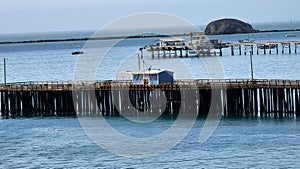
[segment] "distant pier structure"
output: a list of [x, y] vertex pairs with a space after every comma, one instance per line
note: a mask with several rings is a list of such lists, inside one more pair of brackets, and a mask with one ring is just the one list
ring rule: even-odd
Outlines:
[[219, 56], [223, 56], [224, 52], [222, 49], [229, 48], [230, 53], [226, 53], [231, 56], [238, 55], [245, 55], [249, 52], [256, 55], [265, 54], [283, 54], [287, 53], [290, 54], [294, 53], [298, 53], [300, 46], [300, 41], [282, 41], [262, 42], [248, 41], [230, 42], [224, 43], [220, 40], [216, 39], [212, 39], [210, 40], [205, 36], [203, 32], [190, 32], [190, 40], [186, 43], [185, 39], [179, 38], [165, 38], [159, 39], [155, 44], [145, 46], [140, 48], [140, 55], [144, 55], [144, 50], [150, 52], [151, 58], [173, 58], [196, 57]]
[[[151, 53], [151, 57], [152, 59], [156, 57], [159, 58], [169, 58], [176, 57], [183, 58], [181, 57], [203, 56], [218, 56], [216, 55], [222, 56], [221, 44], [221, 40], [210, 40], [205, 36], [203, 32], [191, 32], [190, 35], [190, 39], [186, 44], [185, 39], [179, 38], [174, 38], [172, 37], [160, 39], [158, 41], [151, 45], [146, 46], [139, 48], [141, 57], [143, 55], [143, 51], [145, 50]], [[220, 49], [217, 53], [216, 49]]]
[[300, 41], [282, 41], [278, 42], [245, 42], [229, 43], [222, 45], [222, 48], [230, 48], [231, 53], [230, 54], [231, 56], [238, 55], [246, 55], [248, 51], [249, 52], [252, 52], [250, 53], [258, 55], [263, 54], [286, 54], [284, 53], [291, 54], [293, 53], [297, 54], [300, 47]]

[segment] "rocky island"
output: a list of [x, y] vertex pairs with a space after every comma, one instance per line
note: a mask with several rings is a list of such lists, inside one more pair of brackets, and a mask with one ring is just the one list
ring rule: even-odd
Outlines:
[[206, 35], [211, 35], [228, 34], [247, 33], [255, 33], [259, 31], [254, 29], [253, 28], [250, 24], [249, 24], [242, 21], [235, 19], [231, 19], [227, 18], [225, 19], [221, 19], [214, 21], [210, 22], [206, 27], [205, 32]]

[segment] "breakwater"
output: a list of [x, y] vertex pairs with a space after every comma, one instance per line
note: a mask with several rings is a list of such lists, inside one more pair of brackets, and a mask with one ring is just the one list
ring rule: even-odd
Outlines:
[[187, 36], [190, 34], [184, 33], [180, 34], [171, 34], [167, 35], [157, 34], [141, 35], [137, 35], [125, 36], [126, 35], [118, 36], [111, 36], [93, 37], [74, 38], [56, 39], [42, 39], [32, 40], [14, 41], [4, 41], [0, 42], [0, 44], [17, 44], [36, 43], [43, 43], [60, 42], [85, 41], [105, 40], [109, 40], [124, 39], [143, 38], [158, 38], [174, 36]]
[[[32, 43], [42, 43], [61, 42], [66, 42], [79, 41], [98, 40], [108, 40], [121, 39], [125, 39], [130, 38], [128, 39], [137, 38], [155, 38], [174, 37], [189, 36], [190, 33], [174, 33], [172, 34], [166, 34], [168, 35], [158, 34], [140, 35], [136, 35], [124, 36], [126, 35], [120, 36], [111, 36], [93, 37], [89, 37], [75, 38], [71, 38], [51, 39], [43, 39], [29, 40], [9, 41], [0, 41], [0, 44], [13, 44]], [[287, 29], [285, 30], [258, 30], [257, 34], [258, 33], [262, 33], [281, 32], [296, 32], [300, 31], [300, 29]]]
[[156, 114], [163, 116], [176, 116], [180, 113], [186, 114], [195, 113], [200, 117], [206, 117], [210, 111], [221, 114], [225, 117], [234, 117], [238, 118], [251, 117], [265, 117], [270, 118], [299, 117], [300, 113], [300, 81], [294, 80], [268, 80], [262, 79], [258, 80], [244, 79], [203, 79], [199, 80], [194, 80], [176, 81], [172, 84], [148, 85], [134, 85], [128, 81], [75, 82], [34, 82], [14, 83], [0, 86], [0, 110], [2, 118], [33, 117], [70, 116], [118, 116], [122, 115], [145, 116]]

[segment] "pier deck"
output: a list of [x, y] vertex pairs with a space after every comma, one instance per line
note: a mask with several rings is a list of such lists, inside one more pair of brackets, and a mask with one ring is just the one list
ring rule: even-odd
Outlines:
[[0, 85], [0, 111], [3, 118], [29, 117], [52, 116], [107, 116], [132, 115], [145, 116], [157, 113], [161, 115], [176, 116], [180, 113], [196, 113], [201, 117], [206, 117], [213, 105], [218, 107], [218, 113], [222, 113], [224, 117], [271, 117], [278, 118], [300, 116], [300, 81], [296, 80], [278, 80], [256, 79], [252, 81], [251, 79], [202, 79], [200, 80], [192, 80], [176, 81], [172, 84], [148, 85], [134, 85], [129, 81], [73, 82], [35, 82], [13, 83], [5, 85]]

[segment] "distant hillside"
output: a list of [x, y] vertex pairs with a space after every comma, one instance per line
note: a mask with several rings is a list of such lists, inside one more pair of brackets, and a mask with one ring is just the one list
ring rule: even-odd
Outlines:
[[211, 22], [206, 26], [205, 33], [207, 35], [211, 35], [228, 34], [247, 33], [253, 33], [258, 32], [258, 30], [253, 29], [253, 27], [249, 24], [236, 19], [230, 19], [226, 18], [228, 19], [222, 19]]

